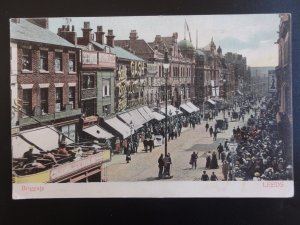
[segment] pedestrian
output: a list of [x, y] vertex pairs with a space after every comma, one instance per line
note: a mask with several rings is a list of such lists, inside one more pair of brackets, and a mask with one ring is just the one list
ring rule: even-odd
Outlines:
[[178, 128], [178, 136], [180, 137], [182, 127], [182, 123], [183, 122], [179, 121]]
[[195, 120], [192, 120], [192, 125], [194, 131], [195, 128]]
[[226, 139], [224, 145], [226, 151], [228, 151], [228, 141], [229, 143], [228, 139]]
[[211, 154], [209, 150], [206, 157], [206, 164], [205, 168], [209, 169], [210, 168], [211, 158]]
[[210, 178], [211, 181], [217, 181], [218, 179], [214, 172], [212, 172], [212, 174]]
[[226, 152], [224, 150], [221, 154], [221, 162], [223, 163], [226, 158]]
[[229, 165], [227, 161], [225, 161], [227, 160], [223, 161], [222, 168], [222, 172], [224, 177], [224, 181], [227, 181], [228, 179]]
[[205, 170], [204, 169], [202, 176], [201, 177], [201, 181], [209, 181], [209, 176], [207, 175]]
[[24, 161], [24, 165], [27, 164], [32, 163], [34, 161], [33, 150], [33, 146], [30, 146], [28, 151], [27, 151], [23, 154], [23, 158], [27, 159]]
[[165, 156], [164, 161], [164, 175], [166, 176], [170, 176], [170, 167], [172, 163], [170, 155], [170, 153], [169, 153]]
[[117, 137], [115, 143], [115, 151], [116, 153], [120, 153], [121, 149], [121, 144], [120, 146], [121, 142], [119, 137]]
[[224, 150], [223, 145], [222, 146], [221, 142], [217, 148], [219, 159], [220, 160], [221, 159], [221, 155]]
[[161, 154], [158, 160], [159, 174], [158, 176], [160, 180], [163, 176], [164, 163], [164, 159], [163, 154]]
[[210, 135], [210, 137], [212, 137], [213, 131], [212, 125], [209, 129]]
[[126, 156], [126, 161], [128, 164], [131, 160], [131, 158], [130, 151], [127, 151]]
[[217, 138], [217, 134], [218, 132], [216, 128], [213, 133], [213, 139], [215, 142]]
[[195, 167], [196, 170], [197, 164], [198, 152], [197, 155], [194, 151], [191, 156], [190, 163], [192, 166], [193, 169]]
[[206, 130], [206, 133], [208, 131], [209, 127], [208, 121], [205, 126]]
[[212, 154], [212, 156], [210, 165], [210, 169], [218, 169], [219, 168], [217, 160], [216, 152], [214, 151]]

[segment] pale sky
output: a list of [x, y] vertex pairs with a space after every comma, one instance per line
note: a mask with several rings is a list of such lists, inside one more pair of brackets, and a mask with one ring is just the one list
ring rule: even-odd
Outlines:
[[[97, 25], [102, 25], [105, 32], [109, 29], [113, 29], [114, 34], [117, 40], [129, 39], [129, 34], [131, 30], [136, 30], [140, 39], [144, 39], [148, 42], [152, 42], [157, 34], [164, 36], [172, 36], [173, 32], [178, 32], [178, 42], [184, 38], [184, 22], [186, 18], [191, 35], [193, 45], [196, 47], [196, 30], [198, 30], [198, 48], [203, 47], [209, 43], [212, 37], [216, 45], [221, 46], [224, 55], [227, 52], [235, 52], [247, 57], [247, 62], [248, 66], [278, 66], [278, 45], [273, 43], [277, 41], [278, 36], [277, 32], [279, 28], [279, 18], [278, 14], [252, 14], [247, 15], [233, 15], [177, 16], [155, 16], [133, 17], [72, 17], [70, 25], [74, 25], [77, 32], [77, 36], [81, 38], [82, 34], [83, 21], [90, 21], [91, 27], [95, 33]], [[67, 22], [65, 18], [49, 18], [49, 29], [57, 34], [57, 29]], [[185, 37], [189, 39], [188, 32]]]

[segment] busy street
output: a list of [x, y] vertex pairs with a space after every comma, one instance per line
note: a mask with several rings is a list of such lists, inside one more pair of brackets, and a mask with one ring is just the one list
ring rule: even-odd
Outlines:
[[[288, 43], [283, 37], [289, 37], [290, 16], [286, 14], [269, 16], [274, 25], [269, 34], [273, 41], [277, 39], [279, 62], [272, 52], [272, 62], [268, 57], [256, 58], [260, 55], [255, 48], [250, 56], [227, 47], [225, 42], [220, 41], [221, 32], [200, 38], [202, 44], [198, 46], [198, 33], [196, 32], [197, 43], [193, 43], [191, 34], [200, 24], [190, 30], [188, 19], [171, 17], [183, 23], [182, 29], [176, 26], [169, 30], [168, 37], [160, 34], [167, 26], [153, 32], [144, 27], [139, 30], [130, 27], [121, 32], [104, 18], [93, 20], [81, 18], [74, 24], [71, 18], [15, 18], [10, 21], [11, 31], [11, 94], [12, 115], [11, 124], [12, 154], [12, 183], [73, 183], [151, 181], [242, 181], [293, 180], [292, 134], [291, 79]], [[153, 20], [164, 22], [158, 18], [140, 18], [147, 24]], [[248, 16], [245, 23], [251, 18], [261, 21], [261, 16]], [[222, 22], [224, 17], [220, 16], [215, 18]], [[188, 18], [198, 23], [200, 19]], [[48, 28], [51, 21], [55, 27]], [[279, 24], [280, 32], [275, 32]]]

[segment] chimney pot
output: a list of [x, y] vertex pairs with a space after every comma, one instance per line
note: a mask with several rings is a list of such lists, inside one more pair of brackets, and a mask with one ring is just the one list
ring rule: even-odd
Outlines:
[[84, 22], [84, 27], [85, 29], [89, 29], [90, 27], [90, 22]]
[[72, 25], [72, 30], [74, 33], [75, 30], [74, 25]]
[[103, 31], [103, 27], [101, 26], [97, 26], [97, 32], [102, 32]]

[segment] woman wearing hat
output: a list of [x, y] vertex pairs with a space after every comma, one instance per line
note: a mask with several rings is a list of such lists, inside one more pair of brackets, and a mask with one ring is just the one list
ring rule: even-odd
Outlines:
[[260, 174], [259, 172], [255, 172], [253, 179], [253, 181], [261, 181]]

